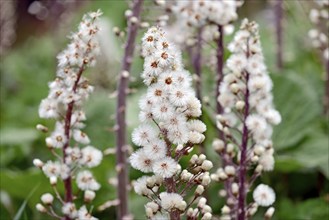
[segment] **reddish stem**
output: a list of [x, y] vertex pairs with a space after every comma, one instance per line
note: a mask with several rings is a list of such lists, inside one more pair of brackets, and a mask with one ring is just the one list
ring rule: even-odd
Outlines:
[[[129, 78], [121, 74], [118, 85], [118, 94], [116, 116], [116, 123], [118, 127], [116, 134], [116, 163], [119, 168], [118, 174], [118, 185], [121, 187], [118, 187], [118, 197], [120, 202], [118, 206], [118, 214], [117, 218], [122, 219], [128, 215], [128, 194], [127, 190], [128, 182], [128, 177], [126, 161], [126, 121], [125, 117], [126, 107], [126, 92], [128, 88], [128, 82]], [[125, 45], [124, 56], [122, 62], [121, 72], [126, 71], [130, 72], [131, 64], [133, 59], [133, 55], [135, 47], [135, 41], [137, 36], [138, 28], [138, 24], [133, 24], [129, 22], [128, 31], [127, 41]], [[132, 12], [133, 10], [133, 16], [139, 19], [142, 6], [143, 0], [134, 0], [133, 5]]]
[[326, 73], [325, 86], [324, 103], [324, 112], [326, 117], [329, 117], [329, 60], [325, 60]]
[[282, 28], [283, 10], [283, 2], [282, 0], [278, 0], [276, 1], [275, 10], [275, 21], [276, 31], [277, 49], [277, 55], [276, 53], [277, 59], [277, 67], [280, 71], [282, 69], [283, 65], [283, 46], [282, 37], [283, 33]]
[[[63, 161], [65, 164], [66, 160], [66, 150], [69, 145], [70, 141], [70, 140], [71, 120], [73, 111], [74, 104], [74, 100], [68, 104], [66, 115], [65, 118], [64, 133], [66, 138], [66, 142], [63, 147]], [[70, 175], [68, 178], [64, 180], [65, 196], [65, 202], [72, 202], [73, 198], [72, 189], [72, 180]], [[80, 68], [77, 74], [77, 78], [74, 84], [73, 88], [73, 92], [75, 93], [80, 79], [83, 72], [85, 68], [85, 64], [83, 64]], [[71, 218], [65, 215], [64, 219], [67, 220], [71, 220]]]
[[[215, 97], [217, 98], [220, 94], [219, 89], [219, 87], [223, 79], [223, 72], [224, 54], [224, 49], [223, 28], [220, 24], [218, 27], [219, 34], [220, 34], [219, 38], [217, 42], [217, 72], [216, 91]], [[217, 100], [216, 102], [216, 106], [217, 114], [222, 114], [223, 112], [223, 108], [219, 102]], [[221, 139], [223, 135], [224, 134], [220, 134]]]
[[[217, 71], [216, 92], [216, 99], [219, 97], [220, 94], [219, 87], [223, 79], [224, 53], [224, 35], [223, 26], [219, 25], [218, 28], [219, 34], [219, 38], [217, 42]], [[224, 152], [220, 155], [222, 160], [223, 166], [224, 167], [227, 165], [232, 163], [231, 159], [226, 152], [227, 141], [225, 136], [223, 132], [219, 130], [219, 138], [224, 141], [225, 147]], [[231, 192], [231, 187], [232, 180], [229, 179], [225, 181], [224, 186], [227, 193], [227, 199], [233, 197], [232, 193]], [[217, 114], [222, 114], [223, 112], [223, 106], [216, 100], [216, 111]]]
[[[238, 220], [245, 220], [245, 213], [246, 187], [245, 189], [246, 183], [247, 166], [246, 168], [247, 157], [248, 135], [248, 129], [246, 124], [246, 120], [249, 114], [249, 90], [247, 86], [246, 90], [245, 99], [245, 107], [244, 111], [243, 128], [242, 140], [241, 149], [241, 155], [239, 167], [239, 177], [238, 175], [239, 181], [239, 188], [238, 209]], [[249, 75], [246, 71], [246, 85], [248, 85], [249, 77]]]
[[[165, 184], [166, 192], [171, 193], [176, 193], [176, 184], [173, 176], [169, 178], [165, 178]], [[165, 130], [161, 130], [162, 134], [163, 134], [164, 138], [167, 148], [166, 156], [171, 157], [172, 157], [172, 150], [171, 146], [172, 146], [170, 141], [168, 140], [167, 135], [167, 131]], [[180, 220], [180, 213], [178, 210], [174, 210], [169, 213], [170, 217], [171, 220]]]
[[201, 63], [202, 45], [202, 27], [199, 27], [197, 33], [197, 39], [196, 52], [194, 56], [193, 57], [193, 65], [195, 72], [198, 77], [198, 78], [196, 81], [196, 94], [198, 99], [202, 102], [202, 92], [201, 87], [202, 89]]

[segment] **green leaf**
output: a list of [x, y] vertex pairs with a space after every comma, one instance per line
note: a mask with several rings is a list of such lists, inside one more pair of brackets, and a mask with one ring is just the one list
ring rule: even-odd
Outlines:
[[[17, 220], [21, 219], [22, 215], [24, 212], [25, 208], [27, 204], [27, 202], [31, 197], [40, 185], [39, 183], [38, 185], [34, 187], [30, 193], [24, 201], [20, 207], [18, 211], [13, 219], [13, 220]], [[25, 214], [25, 219], [26, 217], [26, 212]]]
[[311, 138], [303, 143], [299, 148], [289, 154], [304, 167], [309, 168], [318, 168], [329, 180], [329, 159], [328, 161], [329, 150], [328, 145], [329, 147], [329, 142], [328, 137], [324, 134], [313, 134]]
[[0, 146], [9, 145], [18, 145], [23, 144], [30, 143], [38, 138], [38, 134], [36, 130], [35, 129], [27, 128], [5, 128], [7, 129], [2, 129], [0, 130], [1, 142]]
[[308, 83], [307, 79], [303, 78], [295, 73], [287, 72], [283, 75], [272, 75], [274, 86], [273, 92], [274, 96], [275, 105], [282, 116], [282, 123], [274, 127], [273, 141], [277, 150], [288, 149], [286, 148], [292, 147], [306, 136], [313, 128], [312, 126], [321, 113], [321, 109], [322, 107], [318, 95], [313, 87]]
[[328, 219], [329, 217], [329, 204], [322, 198], [318, 198], [308, 199], [308, 200], [297, 203], [294, 204], [291, 200], [284, 198], [285, 199], [281, 199], [277, 209], [277, 214], [275, 214], [275, 217], [280, 220], [282, 219], [289, 220], [305, 219], [306, 220], [313, 220]]
[[29, 207], [34, 207], [39, 200], [41, 195], [46, 192], [52, 192], [52, 189], [50, 185], [48, 180], [41, 171], [35, 168], [34, 168], [23, 171], [14, 171], [6, 169], [1, 169], [0, 177], [0, 182], [2, 190], [4, 190], [9, 193], [13, 199], [17, 199], [24, 200], [30, 195], [31, 190], [37, 186], [35, 185], [40, 185], [43, 187], [36, 188], [35, 193], [31, 196], [29, 200], [27, 200]]
[[299, 162], [295, 160], [295, 158], [290, 155], [282, 155], [284, 156], [279, 156], [274, 159], [276, 159], [275, 164], [275, 171], [278, 171], [287, 173], [296, 171], [303, 167]]

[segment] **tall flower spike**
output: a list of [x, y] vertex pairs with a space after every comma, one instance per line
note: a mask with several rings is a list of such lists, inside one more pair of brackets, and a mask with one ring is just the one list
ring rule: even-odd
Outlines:
[[325, 0], [314, 0], [316, 7], [311, 10], [309, 15], [311, 22], [315, 25], [314, 29], [311, 29], [308, 34], [311, 41], [313, 47], [318, 49], [321, 54], [326, 71], [325, 81], [325, 85], [324, 106], [324, 113], [329, 115], [329, 41], [329, 37], [328, 33], [329, 25], [328, 21], [329, 17], [329, 2]]
[[[274, 151], [271, 140], [272, 130], [272, 125], [276, 125], [280, 123], [281, 117], [279, 113], [274, 109], [272, 101], [273, 97], [271, 93], [272, 87], [272, 83], [265, 66], [258, 31], [258, 25], [254, 22], [249, 22], [245, 19], [233, 40], [229, 45], [229, 49], [232, 54], [227, 61], [227, 73], [219, 88], [220, 92], [218, 100], [225, 108], [223, 114], [217, 116], [217, 127], [224, 133], [224, 140], [217, 140], [213, 143], [214, 148], [223, 159], [223, 167], [218, 169], [216, 173], [212, 174], [212, 179], [218, 181], [224, 182], [227, 200], [226, 208], [223, 208], [223, 218], [228, 217], [235, 219], [242, 220], [250, 218], [255, 212], [255, 205], [246, 206], [246, 195], [255, 179], [264, 171], [271, 171], [274, 167], [274, 159], [273, 155]], [[256, 204], [263, 206], [272, 204], [275, 199], [274, 191], [267, 186], [262, 185], [256, 188], [254, 195]], [[249, 178], [247, 173], [253, 173]]]
[[[177, 0], [173, 2], [168, 3], [167, 7], [172, 11], [175, 17], [175, 22], [166, 28], [173, 34], [168, 37], [183, 48], [188, 50], [191, 64], [195, 71], [195, 79], [197, 98], [202, 99], [201, 88], [201, 82], [202, 66], [201, 62], [210, 64], [213, 69], [218, 69], [217, 61], [213, 59], [216, 57], [216, 52], [210, 48], [210, 56], [202, 56], [202, 48], [206, 45], [214, 41], [222, 44], [224, 33], [233, 33], [234, 26], [230, 24], [238, 18], [237, 10], [243, 3], [243, 1], [210, 0], [204, 1], [205, 0], [183, 1]], [[223, 46], [219, 48], [222, 56], [223, 54]], [[223, 56], [217, 60], [220, 62], [223, 63]], [[218, 76], [220, 81], [222, 77]]]
[[[78, 32], [74, 33], [70, 36], [71, 41], [65, 50], [57, 56], [58, 62], [57, 76], [55, 80], [49, 83], [49, 93], [48, 97], [42, 100], [39, 109], [39, 116], [43, 118], [56, 119], [56, 124], [54, 130], [46, 140], [47, 146], [50, 150], [59, 160], [55, 161], [48, 161], [45, 163], [36, 158], [33, 162], [35, 165], [43, 170], [44, 174], [48, 177], [56, 195], [62, 205], [62, 214], [57, 214], [52, 206], [53, 198], [51, 194], [46, 194], [41, 197], [42, 202], [48, 206], [42, 209], [39, 203], [37, 206], [38, 210], [45, 212], [54, 217], [60, 217], [67, 220], [72, 219], [78, 219], [85, 220], [85, 216], [90, 216], [90, 219], [94, 219], [87, 210], [85, 205], [78, 210], [73, 202], [72, 180], [75, 176], [77, 187], [88, 195], [94, 194], [100, 187], [99, 183], [95, 180], [91, 172], [82, 169], [98, 166], [101, 161], [103, 156], [101, 151], [90, 145], [90, 140], [87, 135], [82, 130], [85, 126], [83, 122], [87, 119], [82, 109], [82, 106], [93, 90], [87, 78], [82, 75], [85, 69], [94, 65], [99, 51], [98, 43], [96, 40], [96, 35], [99, 30], [97, 23], [98, 17], [102, 14], [99, 10], [85, 15], [79, 25]], [[63, 200], [58, 191], [56, 186], [58, 178], [63, 180], [65, 189], [65, 197]], [[89, 196], [83, 200], [88, 204], [95, 196]], [[45, 127], [38, 125], [37, 128], [46, 131]], [[78, 146], [85, 146], [83, 149]]]
[[[189, 166], [183, 169], [179, 163], [180, 159], [192, 151], [194, 144], [199, 144], [204, 140], [205, 124], [196, 118], [201, 115], [201, 102], [196, 98], [191, 86], [191, 75], [182, 67], [181, 55], [174, 45], [166, 39], [165, 33], [160, 28], [152, 27], [145, 34], [142, 40], [142, 53], [145, 59], [142, 77], [148, 87], [147, 92], [140, 100], [140, 115], [141, 125], [132, 132], [132, 141], [140, 148], [129, 157], [132, 167], [146, 173], [152, 173], [152, 176], [144, 176], [135, 181], [133, 185], [136, 193], [146, 197], [151, 200], [145, 207], [147, 218], [161, 218], [180, 219], [180, 215], [184, 213], [192, 220], [200, 215], [211, 218], [211, 208], [207, 206], [204, 198], [199, 200], [205, 188], [210, 182], [209, 171], [212, 167], [212, 163], [203, 155], [193, 155], [190, 160]], [[189, 207], [198, 199], [200, 204], [196, 207], [197, 212], [188, 212]], [[193, 190], [194, 196], [191, 200], [187, 200], [188, 190]], [[166, 188], [166, 192], [161, 192], [162, 186]]]

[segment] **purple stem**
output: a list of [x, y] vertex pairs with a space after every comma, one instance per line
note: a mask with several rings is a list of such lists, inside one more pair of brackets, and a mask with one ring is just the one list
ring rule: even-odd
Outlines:
[[[116, 163], [119, 168], [118, 175], [118, 194], [118, 198], [120, 202], [118, 206], [118, 214], [117, 218], [122, 219], [128, 215], [128, 194], [127, 190], [128, 182], [128, 177], [126, 161], [126, 121], [125, 117], [126, 107], [126, 90], [127, 92], [129, 78], [121, 74], [118, 85], [118, 94], [116, 116], [118, 129], [116, 131], [116, 159], [117, 159]], [[128, 21], [128, 34], [127, 41], [125, 45], [124, 56], [122, 62], [121, 73], [124, 71], [130, 71], [131, 65], [133, 59], [133, 55], [135, 47], [135, 41], [137, 36], [138, 28], [138, 24], [133, 24]], [[142, 6], [143, 0], [134, 0], [132, 9], [133, 15], [139, 19]]]
[[198, 99], [202, 102], [202, 94], [201, 87], [202, 89], [201, 68], [201, 63], [202, 45], [202, 32], [203, 28], [201, 27], [199, 27], [197, 33], [197, 39], [196, 52], [193, 58], [193, 65], [195, 72], [198, 77], [197, 81], [196, 82], [196, 94]]
[[[220, 34], [219, 38], [217, 42], [217, 72], [216, 91], [215, 97], [217, 98], [220, 94], [219, 89], [219, 87], [223, 79], [223, 72], [224, 54], [224, 43], [223, 28], [220, 24], [218, 27], [219, 34]], [[217, 100], [216, 102], [216, 108], [217, 114], [222, 114], [223, 112], [223, 108], [219, 102]], [[223, 138], [223, 135], [221, 131], [220, 134], [220, 138]]]
[[[245, 210], [246, 190], [245, 188], [246, 184], [246, 175], [247, 170], [246, 166], [247, 158], [248, 133], [248, 129], [246, 124], [246, 120], [249, 114], [249, 90], [247, 86], [246, 90], [245, 99], [245, 107], [244, 111], [243, 128], [242, 140], [241, 149], [241, 157], [239, 167], [239, 177], [238, 175], [239, 181], [239, 187], [238, 208], [238, 220], [245, 220]], [[249, 77], [249, 73], [245, 71], [246, 75], [246, 85], [248, 85]]]
[[[215, 87], [216, 93], [216, 99], [220, 95], [219, 88], [220, 85], [223, 79], [223, 75], [224, 55], [224, 36], [223, 26], [219, 25], [218, 28], [219, 34], [220, 34], [219, 38], [217, 42], [217, 74], [216, 89]], [[232, 162], [231, 159], [226, 152], [226, 148], [227, 142], [226, 138], [223, 132], [219, 130], [219, 138], [223, 140], [225, 144], [225, 148], [223, 153], [221, 155], [222, 162], [224, 167]], [[231, 192], [231, 188], [232, 180], [228, 179], [224, 184], [225, 189], [227, 193], [227, 199], [233, 197], [233, 196]], [[216, 113], [218, 114], [222, 114], [223, 112], [223, 108], [220, 103], [216, 101]]]
[[276, 0], [275, 11], [275, 20], [276, 32], [277, 50], [276, 54], [277, 58], [277, 67], [280, 71], [282, 69], [283, 65], [283, 54], [282, 56], [283, 48], [282, 37], [283, 33], [282, 28], [283, 10], [283, 1], [281, 0]]
[[[195, 84], [196, 90], [196, 95], [197, 97], [200, 101], [202, 104], [202, 37], [203, 27], [199, 27], [197, 30], [197, 39], [196, 50], [194, 56], [193, 54], [191, 49], [189, 52], [191, 57], [192, 56], [193, 56], [192, 63], [194, 69], [197, 76], [196, 85]], [[205, 153], [204, 143], [203, 141], [200, 145], [200, 153], [206, 154]], [[200, 117], [201, 121], [202, 119], [202, 114]]]
[[[65, 118], [64, 133], [66, 138], [66, 142], [63, 147], [63, 161], [65, 164], [66, 160], [66, 149], [68, 148], [70, 141], [71, 120], [73, 112], [74, 102], [75, 101], [73, 101], [68, 104], [66, 115]], [[68, 178], [64, 180], [65, 198], [65, 203], [72, 202], [73, 198], [72, 189], [72, 180], [70, 175]], [[83, 72], [85, 68], [85, 64], [83, 64], [80, 68], [78, 73], [77, 74], [77, 78], [74, 84], [73, 88], [73, 92], [75, 93], [80, 79]], [[65, 215], [64, 220], [71, 220], [71, 218]]]
[[326, 116], [329, 117], [329, 60], [325, 60], [326, 72], [325, 87], [324, 104], [324, 111]]
[[[171, 178], [165, 178], [165, 184], [166, 192], [171, 193], [176, 193], [176, 185], [174, 177], [169, 177]], [[161, 130], [161, 132], [163, 135], [167, 148], [166, 156], [171, 157], [172, 157], [172, 145], [168, 138], [167, 137], [167, 131], [165, 130]], [[179, 211], [175, 209], [176, 210], [170, 211], [169, 215], [171, 220], [180, 220], [180, 213]]]

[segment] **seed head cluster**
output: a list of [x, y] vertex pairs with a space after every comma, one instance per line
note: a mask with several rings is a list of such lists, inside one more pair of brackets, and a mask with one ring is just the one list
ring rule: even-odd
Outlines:
[[[139, 105], [141, 110], [139, 117], [142, 124], [134, 130], [132, 134], [132, 140], [134, 144], [141, 147], [130, 156], [130, 162], [132, 167], [145, 173], [152, 173], [154, 176], [143, 176], [134, 182], [134, 189], [137, 194], [145, 196], [152, 201], [145, 206], [147, 216], [150, 218], [160, 215], [169, 215], [174, 212], [183, 213], [188, 206], [185, 198], [187, 189], [194, 186], [195, 194], [195, 200], [201, 196], [206, 186], [210, 183], [209, 171], [212, 167], [212, 163], [206, 159], [205, 155], [193, 155], [189, 165], [186, 169], [183, 169], [179, 163], [180, 158], [192, 151], [195, 144], [199, 144], [206, 138], [203, 134], [206, 130], [206, 125], [201, 121], [197, 119], [201, 114], [201, 106], [200, 101], [196, 98], [191, 86], [191, 77], [188, 71], [184, 70], [181, 59], [181, 54], [172, 43], [167, 40], [163, 31], [157, 27], [152, 27], [147, 31], [142, 39], [142, 54], [144, 58], [144, 69], [142, 76], [144, 83], [148, 86], [147, 93], [140, 100]], [[197, 216], [201, 213], [202, 216], [211, 216], [211, 210], [208, 209], [203, 212], [192, 212]], [[167, 192], [161, 192], [161, 186], [165, 186]], [[183, 187], [178, 190], [178, 186]]]
[[[241, 170], [250, 169], [252, 174], [247, 183], [249, 188], [254, 180], [265, 171], [271, 171], [274, 167], [273, 146], [271, 138], [273, 129], [272, 126], [281, 123], [281, 117], [278, 111], [274, 108], [273, 99], [271, 92], [273, 84], [268, 74], [263, 55], [258, 32], [258, 25], [245, 19], [242, 23], [241, 27], [228, 47], [232, 54], [227, 61], [227, 67], [225, 76], [219, 88], [220, 94], [217, 99], [224, 108], [224, 113], [217, 116], [217, 126], [223, 135], [223, 139], [213, 141], [213, 147], [217, 153], [221, 155], [224, 161], [224, 166], [211, 175], [213, 180], [226, 182], [227, 187], [222, 195], [227, 198], [227, 205], [223, 207], [222, 214], [222, 219], [228, 219], [232, 210], [237, 208], [241, 185], [239, 176], [244, 175], [248, 175], [246, 171], [242, 172]], [[275, 199], [274, 191], [267, 186], [262, 185], [255, 190], [254, 197], [256, 203], [247, 210], [248, 215], [254, 214], [256, 205], [267, 206], [271, 205]], [[242, 160], [242, 154], [246, 155]]]
[[[94, 89], [89, 83], [88, 79], [81, 75], [85, 69], [94, 65], [99, 51], [99, 46], [95, 36], [99, 30], [97, 23], [98, 17], [103, 13], [96, 11], [85, 15], [79, 25], [78, 31], [70, 36], [71, 41], [65, 50], [57, 56], [58, 62], [58, 67], [55, 80], [49, 83], [49, 93], [48, 97], [42, 100], [39, 109], [39, 114], [40, 118], [53, 119], [56, 121], [55, 127], [50, 136], [46, 138], [46, 144], [50, 151], [59, 159], [55, 161], [50, 160], [44, 163], [39, 159], [34, 160], [35, 166], [39, 167], [49, 179], [55, 191], [55, 193], [59, 195], [56, 187], [58, 179], [65, 180], [75, 178], [77, 187], [85, 193], [85, 201], [90, 202], [95, 198], [95, 192], [100, 188], [100, 184], [95, 180], [91, 172], [85, 169], [94, 167], [99, 165], [103, 156], [102, 152], [96, 148], [90, 145], [90, 140], [87, 134], [81, 130], [85, 127], [86, 115], [82, 109], [82, 105], [88, 98]], [[73, 202], [64, 200], [59, 198], [62, 206], [62, 214], [72, 219], [97, 219], [90, 215], [84, 204], [79, 210]], [[41, 197], [42, 203], [49, 206], [45, 207], [40, 204], [36, 205], [38, 210], [47, 213], [52, 216], [56, 216], [52, 208], [49, 208], [53, 202], [53, 196], [48, 193]], [[47, 132], [49, 129], [44, 126], [38, 124], [37, 128], [42, 131]]]

